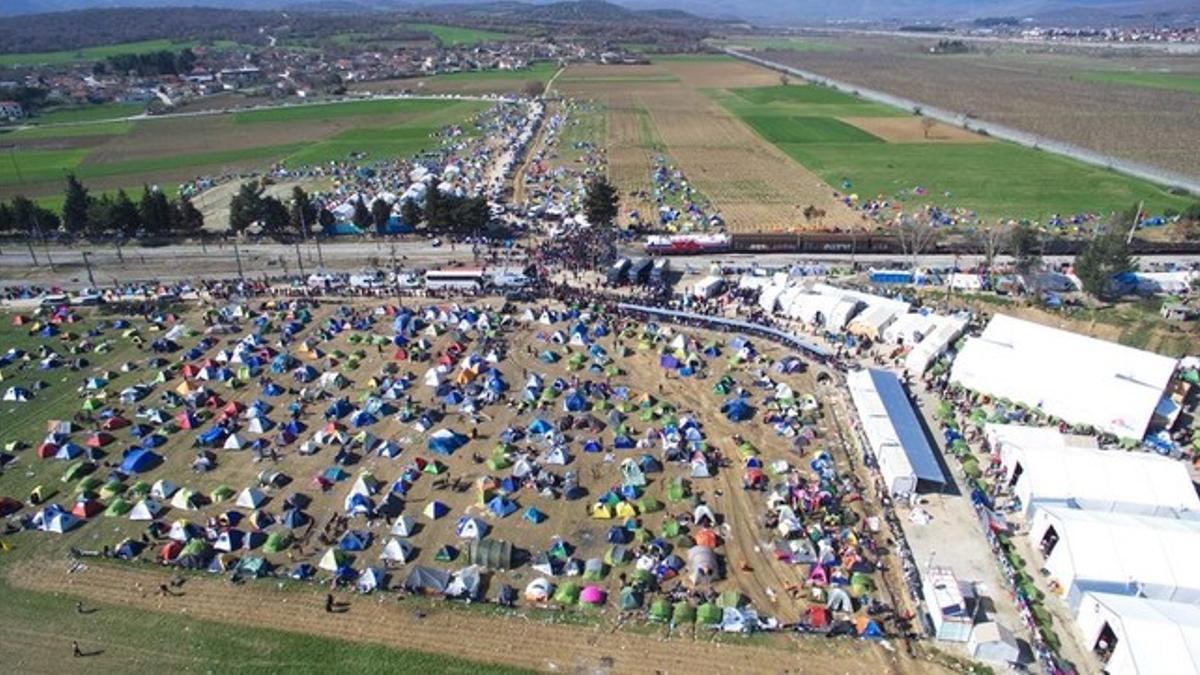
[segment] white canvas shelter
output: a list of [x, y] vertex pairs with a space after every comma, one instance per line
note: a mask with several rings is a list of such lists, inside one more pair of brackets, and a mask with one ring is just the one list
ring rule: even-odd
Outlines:
[[931, 567], [923, 577], [923, 585], [922, 592], [935, 630], [934, 637], [940, 641], [967, 642], [971, 636], [974, 618], [969, 611], [967, 602], [959, 582], [952, 570], [944, 567]]
[[1091, 510], [1200, 520], [1200, 501], [1185, 466], [1177, 461], [1149, 453], [1098, 450], [1090, 437], [1063, 435], [1054, 430], [1008, 425], [989, 425], [985, 430], [993, 451], [999, 454], [1001, 464], [1014, 495], [1020, 500], [1021, 512], [1028, 516], [1043, 507], [1059, 505]]
[[861, 370], [850, 373], [847, 377], [847, 384], [865, 436], [877, 461], [887, 490], [894, 495], [911, 494], [917, 490], [919, 479], [944, 484], [944, 477], [911, 408], [911, 404], [904, 395], [894, 375], [885, 371]]
[[159, 479], [153, 484], [150, 492], [150, 496], [158, 500], [169, 499], [175, 493], [178, 488], [172, 481], [165, 479]]
[[952, 343], [962, 335], [967, 325], [967, 319], [955, 316], [938, 316], [938, 321], [910, 351], [905, 358], [905, 369], [910, 373], [916, 375], [923, 374], [934, 360], [948, 349]]
[[888, 325], [895, 320], [898, 314], [897, 308], [889, 304], [871, 305], [851, 321], [847, 328], [849, 332], [873, 339], [879, 339]]
[[223, 449], [235, 450], [243, 448], [244, 442], [237, 433], [228, 435], [223, 445]]
[[1065, 591], [1068, 605], [1077, 609], [1083, 593], [1089, 591], [1141, 596], [1168, 601], [1200, 603], [1200, 567], [1195, 562], [1200, 559], [1200, 522], [1176, 519], [1089, 511], [1059, 507], [1048, 507], [1037, 510], [1029, 531], [1032, 545], [1046, 554], [1043, 566]]
[[1157, 675], [1161, 673], [1176, 675], [1194, 675], [1200, 672], [1200, 608], [1193, 604], [1166, 602], [1150, 599], [1099, 593], [1085, 593], [1076, 614], [1076, 625], [1083, 639], [1083, 647], [1090, 651], [1097, 649], [1101, 639], [1116, 638], [1108, 646], [1111, 651], [1103, 670], [1111, 675]]
[[239, 508], [256, 509], [266, 500], [266, 495], [260, 490], [254, 487], [250, 487], [242, 490], [237, 499], [236, 504]]
[[399, 539], [393, 538], [388, 541], [380, 555], [381, 559], [391, 562], [405, 563], [412, 557], [412, 546], [409, 542]]
[[979, 337], [969, 339], [955, 360], [951, 372], [951, 381], [968, 389], [1026, 404], [1073, 424], [1086, 424], [1124, 438], [1142, 439], [1176, 368], [1176, 360], [1148, 352], [997, 314]]
[[154, 520], [162, 509], [161, 505], [155, 499], [142, 499], [130, 510], [129, 519], [135, 521], [150, 521]]
[[1012, 632], [1004, 626], [994, 621], [975, 624], [967, 644], [967, 650], [973, 659], [986, 662], [1005, 665], [1019, 661], [1021, 651], [1016, 638]]
[[415, 532], [415, 521], [411, 516], [405, 515], [401, 515], [395, 521], [391, 529], [391, 534], [401, 537], [409, 537]]

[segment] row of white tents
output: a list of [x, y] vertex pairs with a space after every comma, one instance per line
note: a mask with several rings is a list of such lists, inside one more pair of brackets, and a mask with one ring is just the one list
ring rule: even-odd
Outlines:
[[913, 312], [910, 303], [899, 299], [832, 286], [824, 283], [797, 282], [784, 272], [768, 277], [745, 275], [740, 279], [739, 288], [760, 288], [759, 303], [763, 310], [772, 314], [835, 332], [846, 332], [886, 343], [911, 347], [905, 358], [905, 370], [918, 376], [964, 332], [967, 322], [965, 317], [942, 315], [927, 311]]
[[991, 449], [1027, 520], [1030, 543], [1043, 556], [1039, 566], [1045, 569], [1075, 616], [1084, 646], [1099, 654], [1108, 673], [1200, 673], [1200, 541], [1200, 500], [1186, 468], [1181, 462], [1148, 453], [1098, 449], [1094, 438], [1061, 434], [1055, 429], [989, 424], [985, 431]]

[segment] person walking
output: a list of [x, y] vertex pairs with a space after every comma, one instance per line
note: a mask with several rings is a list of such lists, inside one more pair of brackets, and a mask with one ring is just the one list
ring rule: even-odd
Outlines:
[[72, 641], [73, 656], [77, 658], [83, 656], [83, 652], [81, 650], [78, 641]]

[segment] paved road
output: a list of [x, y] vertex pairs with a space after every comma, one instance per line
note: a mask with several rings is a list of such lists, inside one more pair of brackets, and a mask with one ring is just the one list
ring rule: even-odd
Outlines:
[[[233, 277], [237, 275], [239, 256], [243, 274], [250, 276], [296, 274], [301, 266], [307, 274], [320, 269], [333, 272], [357, 272], [376, 265], [389, 267], [394, 263], [402, 267], [424, 268], [445, 266], [453, 262], [469, 264], [475, 261], [470, 246], [444, 244], [436, 248], [427, 240], [410, 240], [394, 244], [379, 242], [342, 242], [317, 246], [312, 243], [297, 246], [272, 243], [237, 245], [211, 245], [181, 244], [154, 248], [126, 247], [119, 252], [111, 246], [78, 248], [33, 246], [32, 257], [28, 246], [12, 244], [0, 246], [0, 286], [23, 283], [54, 284], [73, 289], [88, 286], [88, 280], [82, 252], [87, 251], [96, 283], [108, 285], [114, 281], [149, 280], [176, 281], [201, 277]], [[902, 256], [828, 254], [818, 255], [770, 254], [716, 254], [672, 259], [675, 269], [688, 269], [697, 274], [706, 274], [713, 263], [740, 265], [785, 266], [801, 263], [821, 263], [845, 265], [853, 261], [866, 266], [883, 266], [889, 263], [906, 263]], [[979, 256], [938, 256], [921, 257], [920, 264], [926, 266], [970, 265], [978, 261]], [[641, 255], [640, 244], [622, 246], [623, 255]], [[1200, 256], [1181, 256], [1172, 260], [1187, 264], [1200, 262]], [[1070, 257], [1051, 257], [1046, 260], [1052, 263], [1069, 261]]]

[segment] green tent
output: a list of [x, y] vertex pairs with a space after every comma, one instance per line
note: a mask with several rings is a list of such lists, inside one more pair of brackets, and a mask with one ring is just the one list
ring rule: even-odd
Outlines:
[[741, 606], [743, 598], [739, 591], [729, 590], [720, 594], [717, 601], [717, 606], [721, 608], [737, 608]]
[[658, 500], [651, 496], [647, 495], [637, 500], [636, 504], [639, 514], [653, 513], [662, 510], [663, 504]]
[[713, 626], [718, 624], [722, 621], [723, 615], [722, 609], [711, 603], [704, 603], [698, 609], [696, 619], [700, 624], [708, 626]]
[[687, 490], [686, 485], [682, 477], [676, 477], [671, 480], [667, 489], [667, 499], [673, 502], [678, 502], [684, 500], [687, 496]]
[[677, 520], [670, 519], [665, 521], [662, 527], [662, 536], [669, 538], [674, 538], [681, 535], [683, 531]]
[[203, 539], [197, 538], [193, 538], [186, 543], [181, 551], [181, 555], [200, 555], [206, 553], [208, 549], [208, 545]]
[[487, 461], [487, 466], [493, 471], [501, 471], [509, 467], [511, 464], [505, 455], [501, 454], [493, 454]]
[[119, 481], [114, 479], [105, 483], [100, 490], [100, 498], [103, 500], [109, 500], [124, 492], [124, 485]]
[[695, 608], [685, 601], [681, 601], [674, 604], [671, 621], [676, 625], [691, 624], [697, 620], [697, 613]]
[[62, 478], [62, 482], [66, 483], [79, 480], [96, 467], [90, 461], [82, 460], [69, 465]]
[[666, 621], [671, 618], [671, 606], [667, 600], [661, 598], [654, 601], [651, 605], [649, 611], [649, 619], [656, 621]]
[[124, 515], [130, 511], [132, 507], [129, 502], [117, 496], [108, 506], [104, 513], [105, 516], [112, 517], [120, 516]]
[[642, 604], [642, 597], [634, 588], [627, 586], [621, 589], [618, 598], [618, 605], [619, 609], [625, 611], [639, 608]]
[[101, 487], [102, 483], [101, 479], [94, 475], [90, 475], [79, 480], [76, 485], [76, 492], [79, 493], [91, 492], [95, 491]]
[[220, 485], [214, 489], [210, 495], [210, 499], [213, 503], [217, 503], [233, 497], [235, 493], [233, 489], [226, 485]]
[[290, 544], [290, 537], [287, 533], [281, 532], [273, 532], [268, 537], [262, 549], [268, 553], [277, 553], [286, 549]]
[[268, 570], [268, 565], [262, 557], [254, 556], [248, 556], [241, 559], [237, 565], [236, 569], [237, 573], [242, 574], [249, 575], [254, 578], [259, 578], [265, 575]]
[[556, 603], [566, 605], [574, 605], [578, 603], [580, 594], [580, 589], [578, 585], [573, 582], [567, 581], [560, 585], [555, 592], [552, 599]]

